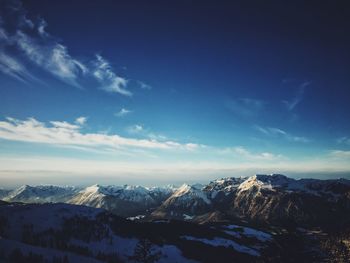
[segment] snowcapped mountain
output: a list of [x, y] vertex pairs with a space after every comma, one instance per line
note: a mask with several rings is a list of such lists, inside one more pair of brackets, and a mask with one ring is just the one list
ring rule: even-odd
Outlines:
[[10, 202], [39, 203], [55, 202], [53, 203], [62, 202], [89, 206], [97, 208], [104, 208], [113, 212], [118, 215], [127, 216], [135, 216], [139, 214], [146, 214], [147, 210], [158, 206], [176, 190], [173, 186], [161, 187], [152, 187], [148, 188], [140, 186], [132, 186], [128, 185], [120, 186], [108, 186], [94, 185], [87, 187], [84, 189], [68, 186], [64, 187], [48, 185], [43, 185], [33, 186], [25, 185], [11, 191], [7, 190], [0, 191], [0, 199]]
[[[206, 185], [191, 185], [185, 184], [180, 187], [148, 188], [140, 186], [107, 186], [95, 185], [80, 189], [72, 187], [40, 186], [23, 186], [10, 192], [2, 199], [12, 202], [32, 202], [38, 204], [28, 204], [0, 202], [0, 262], [3, 256], [5, 261], [19, 256], [19, 248], [23, 262], [42, 262], [32, 259], [33, 255], [40, 255], [49, 261], [62, 260], [67, 257], [71, 262], [128, 262], [138, 246], [148, 242], [153, 251], [158, 251], [162, 255], [157, 262], [232, 262], [233, 258], [238, 262], [327, 262], [311, 253], [324, 249], [315, 240], [324, 239], [324, 233], [317, 232], [320, 228], [341, 239], [345, 228], [350, 234], [350, 181], [345, 179], [331, 180], [303, 179], [298, 180], [277, 174], [267, 175], [259, 175], [236, 178], [225, 178], [213, 181]], [[298, 246], [301, 237], [305, 243], [305, 247]], [[45, 202], [63, 202], [72, 204], [54, 204]], [[327, 253], [316, 254], [326, 257]], [[345, 235], [346, 243], [350, 239]], [[333, 237], [327, 243], [335, 241]], [[286, 228], [293, 233], [286, 233]], [[294, 259], [289, 258], [292, 253]]]
[[343, 220], [350, 219], [350, 181], [343, 179], [329, 180], [307, 179], [294, 179], [278, 174], [265, 175], [258, 174], [248, 177], [232, 178], [225, 178], [213, 181], [206, 185], [191, 185], [185, 184], [178, 188], [170, 187], [148, 187], [126, 185], [122, 186], [107, 186], [95, 185], [80, 189], [73, 187], [41, 186], [24, 186], [5, 194], [3, 201], [33, 203], [62, 202], [106, 209], [117, 215], [145, 220], [152, 219], [173, 219], [188, 220], [196, 222], [206, 222], [237, 219], [242, 219], [262, 222], [287, 223], [295, 222], [309, 224], [321, 224], [339, 217]]
[[333, 220], [345, 221], [350, 219], [350, 182], [344, 179], [334, 180], [301, 179], [299, 180], [289, 178], [283, 175], [256, 175], [246, 179], [244, 182], [239, 185], [228, 209], [230, 215], [236, 217], [263, 222], [271, 222], [281, 224], [318, 225], [324, 225]]
[[193, 185], [184, 184], [176, 190], [168, 199], [166, 199], [158, 209], [152, 213], [152, 217], [156, 218], [159, 217], [165, 217], [169, 216], [172, 218], [186, 219], [191, 218], [191, 215], [205, 212], [210, 210], [211, 206], [211, 201], [208, 196], [207, 192], [203, 191], [204, 186], [199, 184]]
[[64, 187], [59, 186], [45, 185], [34, 186], [24, 185], [15, 190], [11, 191], [5, 196], [3, 198], [4, 201], [16, 202], [33, 203], [59, 202], [64, 202], [68, 201], [71, 197], [79, 191], [79, 189], [75, 187], [68, 186]]
[[93, 185], [82, 190], [68, 201], [69, 203], [89, 206], [99, 208], [104, 208], [118, 215], [129, 217], [130, 216], [135, 216], [141, 213], [146, 214], [148, 209], [159, 206], [163, 201], [173, 193], [173, 189], [171, 186], [162, 188], [158, 187], [148, 188], [140, 186], [131, 186], [127, 185], [121, 186], [107, 186]]
[[261, 174], [249, 177], [240, 184], [238, 188], [241, 191], [249, 190], [250, 188], [255, 187], [261, 189], [269, 190], [274, 191], [285, 191], [302, 192], [316, 195], [327, 194], [336, 196], [337, 195], [346, 193], [349, 190], [350, 182], [349, 180], [341, 179], [330, 180], [308, 179], [301, 179], [297, 180], [280, 174], [262, 175]]
[[[170, 218], [192, 220], [196, 222], [202, 222], [241, 219], [263, 222], [271, 222], [284, 224], [294, 222], [309, 224], [321, 224], [325, 223], [329, 220], [341, 217], [345, 220], [350, 219], [350, 181], [345, 179], [331, 180], [303, 179], [298, 180], [278, 174], [264, 175], [259, 174], [248, 177], [234, 178], [225, 178], [211, 182], [206, 186], [198, 188], [185, 185], [181, 187], [156, 210], [151, 215], [156, 218]], [[345, 211], [347, 216], [342, 215]]]

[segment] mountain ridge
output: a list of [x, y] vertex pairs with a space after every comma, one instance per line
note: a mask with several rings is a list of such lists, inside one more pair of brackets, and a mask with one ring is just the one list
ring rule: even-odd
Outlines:
[[[206, 222], [213, 220], [226, 220], [241, 219], [257, 221], [266, 223], [271, 222], [308, 223], [317, 224], [341, 215], [341, 210], [350, 212], [350, 180], [342, 179], [323, 180], [319, 179], [294, 179], [281, 174], [258, 174], [248, 177], [230, 177], [214, 180], [205, 185], [197, 184], [184, 184], [177, 188], [173, 186], [161, 187], [149, 187], [126, 185], [119, 186], [111, 185], [102, 186], [97, 184], [83, 188], [71, 187], [67, 186], [63, 187], [43, 185], [34, 187], [26, 185], [10, 192], [1, 200], [13, 202], [41, 203], [50, 202], [62, 202], [99, 208], [103, 208], [121, 216], [143, 218], [143, 220], [170, 219], [177, 219], [198, 222]], [[319, 206], [315, 208], [314, 203], [315, 201]]]

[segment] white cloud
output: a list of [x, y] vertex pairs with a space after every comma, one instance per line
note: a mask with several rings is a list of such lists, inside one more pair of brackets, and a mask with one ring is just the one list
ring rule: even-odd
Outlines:
[[48, 41], [43, 41], [40, 39], [36, 39], [26, 34], [21, 31], [18, 31], [16, 37], [16, 42], [19, 49], [23, 51], [27, 58], [38, 66], [59, 78], [64, 81], [70, 84], [75, 86], [79, 86], [77, 82], [78, 77], [82, 74], [84, 74], [88, 71], [85, 65], [77, 60], [71, 57], [67, 50], [65, 46], [56, 42], [47, 40]]
[[276, 137], [281, 137], [287, 140], [295, 142], [298, 142], [307, 143], [311, 140], [305, 137], [295, 136], [281, 129], [272, 127], [263, 127], [256, 125], [253, 127], [260, 132], [266, 135]]
[[114, 114], [115, 116], [119, 117], [123, 117], [131, 113], [133, 111], [123, 108], [121, 110]]
[[[29, 118], [26, 120], [20, 120], [11, 118], [7, 118], [6, 121], [0, 121], [0, 139], [26, 142], [50, 144], [51, 145], [56, 145], [91, 148], [98, 147], [105, 150], [112, 149], [123, 149], [127, 150], [129, 148], [152, 149], [175, 150], [192, 150], [196, 145], [192, 143], [187, 143], [183, 144], [172, 141], [163, 141], [161, 142], [156, 140], [128, 138], [117, 135], [118, 134], [111, 135], [96, 133], [82, 133], [80, 130], [81, 126], [77, 124], [72, 124], [65, 121], [51, 121], [50, 126], [33, 118]], [[139, 125], [134, 127], [138, 132], [143, 130], [142, 126]]]
[[136, 125], [133, 125], [127, 128], [127, 131], [132, 134], [135, 134], [140, 133], [144, 131], [144, 127], [143, 126], [139, 124], [134, 124]]
[[38, 24], [38, 28], [37, 29], [39, 34], [43, 37], [47, 37], [50, 35], [46, 32], [45, 28], [47, 27], [47, 24], [45, 20], [41, 19]]
[[147, 134], [148, 137], [152, 139], [160, 140], [161, 141], [169, 139], [165, 136], [165, 135], [153, 133], [154, 132], [151, 132]]
[[101, 89], [102, 89], [108, 92], [117, 93], [128, 96], [132, 96], [132, 93], [128, 90], [126, 88], [128, 81], [127, 79], [121, 77], [116, 75], [112, 70], [112, 68], [108, 61], [101, 56], [100, 55], [96, 55], [96, 59], [94, 62], [94, 67], [93, 74], [97, 80], [101, 83]]
[[84, 125], [87, 121], [87, 117], [81, 116], [82, 117], [78, 117], [75, 121], [76, 124], [80, 125]]
[[[50, 121], [51, 125], [55, 128], [59, 129], [63, 131], [67, 131], [69, 130], [74, 131], [72, 130], [77, 130], [81, 127], [78, 125], [71, 124], [65, 121]], [[38, 127], [43, 125], [43, 124], [39, 122], [34, 119], [29, 120], [33, 123], [36, 123], [37, 128]], [[17, 122], [18, 124], [18, 121]]]
[[14, 58], [10, 56], [9, 56], [0, 50], [0, 71], [14, 78], [23, 82], [26, 82], [27, 78], [31, 77], [27, 70], [19, 61]]

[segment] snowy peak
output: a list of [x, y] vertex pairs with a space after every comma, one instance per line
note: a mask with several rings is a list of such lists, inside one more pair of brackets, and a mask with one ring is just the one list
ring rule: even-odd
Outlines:
[[203, 186], [198, 184], [194, 185], [184, 184], [176, 190], [169, 198], [164, 201], [160, 207], [150, 215], [154, 218], [166, 218], [168, 217], [182, 219], [187, 219], [192, 218], [192, 215], [201, 214], [210, 210], [212, 203], [207, 194], [204, 190]]
[[78, 192], [78, 188], [67, 186], [65, 187], [49, 185], [42, 185], [34, 186], [24, 185], [10, 192], [4, 199], [6, 201], [29, 202], [37, 202], [41, 203], [46, 202], [63, 202], [68, 200], [73, 195]]
[[91, 196], [93, 195], [97, 197], [108, 196], [115, 197], [120, 199], [125, 200], [136, 202], [147, 201], [154, 201], [154, 196], [165, 194], [172, 193], [173, 190], [168, 188], [159, 188], [161, 187], [148, 188], [141, 186], [123, 185], [125, 186], [103, 186], [96, 184], [86, 188], [79, 193], [86, 196]]
[[216, 193], [220, 191], [222, 191], [226, 193], [227, 194], [232, 192], [238, 188], [238, 186], [247, 178], [241, 177], [238, 178], [234, 177], [227, 177], [229, 178], [224, 178], [215, 180], [209, 183], [205, 188], [206, 191]]
[[147, 210], [152, 208], [157, 207], [173, 193], [173, 189], [157, 187], [149, 188], [141, 186], [133, 186], [129, 185], [117, 186], [109, 185], [111, 186], [103, 186], [95, 184], [82, 190], [69, 201], [69, 203], [83, 205], [100, 208], [104, 208], [118, 215], [127, 216], [125, 217], [135, 216], [147, 212]]
[[263, 188], [264, 189], [274, 190], [276, 188], [284, 188], [288, 186], [288, 185], [294, 180], [286, 177], [286, 176], [278, 174], [273, 174], [269, 175], [257, 174], [259, 175], [254, 175], [250, 177], [249, 177], [238, 186], [238, 190], [243, 191], [249, 190], [250, 188], [255, 187], [259, 189]]
[[279, 174], [263, 175], [265, 174], [258, 174], [247, 178], [237, 188], [239, 192], [248, 190], [253, 189], [260, 191], [261, 189], [265, 190], [276, 191], [299, 192], [307, 194], [316, 195], [327, 195], [336, 198], [336, 197], [345, 193], [350, 192], [350, 181], [345, 179], [326, 180], [314, 179], [298, 179], [289, 178], [283, 175]]
[[279, 174], [263, 175], [265, 174], [258, 174], [251, 177], [257, 180], [266, 184], [270, 184], [274, 186], [285, 186], [292, 181], [294, 181], [294, 179], [291, 179], [283, 175]]
[[203, 186], [199, 184], [192, 185], [184, 184], [182, 186], [178, 188], [178, 190], [170, 197], [173, 198], [174, 198], [185, 201], [187, 199], [199, 199], [203, 200], [206, 204], [210, 204], [211, 202], [208, 198], [206, 194], [203, 190]]

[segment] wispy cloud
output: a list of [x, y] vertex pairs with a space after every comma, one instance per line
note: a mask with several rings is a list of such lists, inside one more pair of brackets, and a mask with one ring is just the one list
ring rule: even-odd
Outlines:
[[307, 137], [296, 136], [289, 133], [281, 129], [272, 127], [263, 127], [256, 125], [253, 127], [260, 132], [266, 135], [274, 137], [281, 137], [290, 141], [297, 142], [305, 143], [310, 142], [310, 139], [306, 138]]
[[350, 162], [350, 151], [338, 150], [331, 150], [329, 154], [331, 157], [342, 160], [349, 160]]
[[101, 89], [106, 90], [104, 91], [115, 93], [119, 93], [123, 95], [130, 96], [133, 94], [128, 90], [126, 88], [128, 81], [127, 79], [121, 77], [116, 75], [112, 70], [112, 68], [108, 61], [105, 59], [100, 55], [96, 55], [96, 59], [93, 64], [94, 64], [94, 67], [93, 74], [96, 78], [101, 84]]
[[266, 152], [258, 153], [254, 153], [242, 146], [238, 146], [236, 147], [230, 147], [222, 149], [219, 150], [219, 153], [227, 155], [228, 154], [233, 156], [234, 157], [238, 157], [243, 158], [247, 160], [254, 160], [258, 161], [259, 160], [264, 161], [269, 161], [278, 160], [284, 157], [281, 155], [276, 155], [272, 153]]
[[5, 54], [3, 50], [0, 50], [0, 71], [5, 74], [10, 76], [22, 82], [27, 82], [28, 79], [34, 79], [31, 75], [27, 70], [24, 65], [14, 58]]
[[234, 113], [237, 115], [244, 117], [252, 117], [258, 115], [258, 113], [262, 111], [264, 108], [266, 104], [264, 101], [256, 99], [248, 98], [238, 98], [240, 99], [231, 100], [227, 101], [226, 105], [228, 109], [229, 109]]
[[151, 139], [154, 139], [162, 141], [169, 139], [164, 135], [160, 134], [157, 134], [153, 132], [149, 132], [147, 136]]
[[[76, 58], [68, 51], [68, 47], [64, 45], [56, 38], [46, 31], [47, 25], [46, 21], [40, 18], [30, 20], [20, 1], [15, 1], [15, 4], [11, 3], [4, 5], [5, 13], [1, 14], [0, 33], [0, 71], [5, 74], [18, 80], [25, 82], [36, 80], [28, 71], [32, 64], [70, 85], [81, 88], [81, 83], [85, 77], [92, 77], [98, 82], [102, 90], [112, 93], [118, 93], [127, 96], [133, 95], [127, 88], [128, 83], [127, 79], [116, 74], [108, 61], [100, 55], [96, 55], [96, 57], [91, 59], [86, 59], [84, 62]], [[138, 80], [138, 82], [142, 89], [150, 89], [150, 86]]]
[[[33, 118], [22, 120], [12, 118], [8, 118], [4, 121], [0, 121], [0, 138], [7, 140], [47, 144], [54, 145], [60, 145], [68, 147], [100, 148], [100, 150], [117, 149], [122, 149], [126, 150], [130, 148], [150, 149], [173, 150], [191, 150], [197, 145], [192, 143], [179, 143], [171, 140], [161, 142], [156, 140], [140, 139], [128, 138], [117, 135], [118, 134], [111, 135], [96, 133], [84, 133], [80, 132], [81, 126], [78, 122], [74, 124], [64, 121], [51, 121], [48, 125]], [[135, 126], [136, 130], [143, 130], [142, 126]]]
[[[153, 131], [149, 128], [143, 126], [145, 125], [137, 124], [136, 124], [127, 127], [126, 130], [129, 134], [134, 135], [143, 136], [141, 137], [147, 138], [151, 140], [162, 141], [174, 140], [174, 138], [169, 138], [166, 136], [162, 134]], [[196, 148], [204, 148], [207, 146], [200, 144], [194, 144], [190, 143], [189, 142], [188, 147], [194, 149], [197, 147], [193, 145], [201, 146]]]
[[71, 57], [66, 47], [54, 41], [50, 41], [49, 39], [37, 39], [28, 35], [19, 30], [14, 38], [18, 47], [26, 56], [30, 61], [34, 63], [41, 68], [57, 77], [67, 83], [75, 86], [79, 87], [77, 80], [80, 75], [87, 73], [87, 69], [85, 65], [81, 62]]
[[132, 113], [132, 111], [124, 108], [122, 108], [122, 109], [114, 114], [116, 117], [123, 117], [131, 113]]
[[346, 136], [342, 137], [341, 137], [336, 140], [337, 143], [339, 144], [343, 144], [350, 145], [350, 138]]
[[142, 81], [137, 81], [137, 82], [139, 85], [141, 89], [150, 90], [152, 89], [152, 86], [149, 85]]
[[136, 124], [135, 125], [129, 126], [127, 129], [128, 133], [133, 134], [138, 134], [144, 132], [145, 130], [143, 126], [144, 125]]
[[305, 88], [311, 84], [311, 82], [310, 81], [306, 81], [301, 84], [300, 84], [294, 97], [289, 100], [283, 100], [282, 102], [286, 107], [288, 111], [293, 111], [298, 104], [303, 100], [305, 91]]
[[[43, 70], [48, 72], [71, 85], [78, 86], [77, 79], [79, 75], [88, 72], [84, 64], [71, 56], [68, 52], [67, 47], [61, 44], [53, 37], [45, 31], [46, 22], [40, 18], [36, 21], [32, 20], [27, 17], [26, 12], [23, 8], [21, 2], [15, 0], [16, 4], [5, 5], [4, 9], [8, 11], [3, 14], [2, 24], [0, 26], [0, 37], [2, 40], [0, 47], [1, 58], [0, 56], [0, 64], [8, 66], [8, 70], [1, 69], [2, 72], [12, 77], [26, 81], [34, 79], [28, 72], [24, 65], [27, 61], [33, 63]], [[15, 28], [11, 30], [6, 30], [6, 28]], [[23, 64], [20, 60], [26, 60]]]

